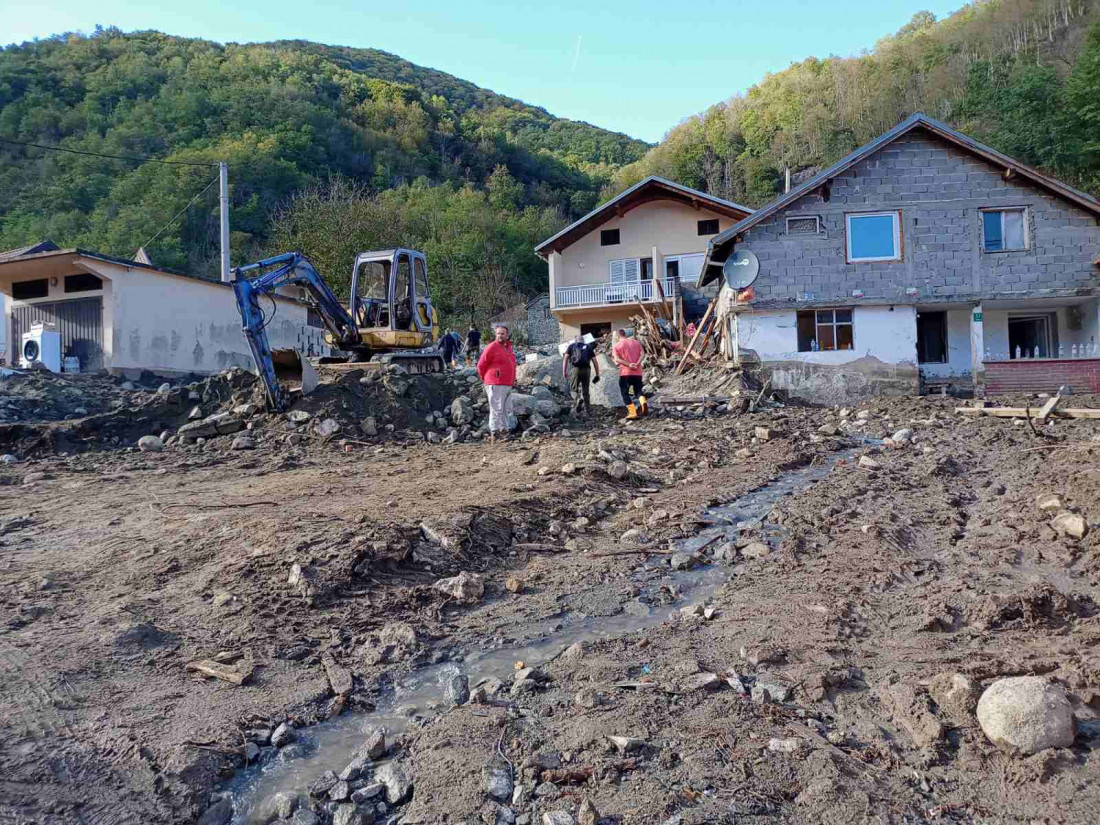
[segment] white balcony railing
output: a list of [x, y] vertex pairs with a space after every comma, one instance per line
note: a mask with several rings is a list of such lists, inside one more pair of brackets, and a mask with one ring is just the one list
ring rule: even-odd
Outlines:
[[672, 299], [677, 285], [674, 279], [660, 279], [661, 290], [658, 289], [654, 280], [593, 284], [558, 288], [556, 292], [555, 309], [565, 308], [630, 303], [649, 302], [662, 300], [662, 289], [664, 299]]

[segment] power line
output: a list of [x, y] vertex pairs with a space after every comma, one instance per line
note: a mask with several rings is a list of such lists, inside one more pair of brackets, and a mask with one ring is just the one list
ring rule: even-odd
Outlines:
[[[198, 200], [215, 184], [219, 182], [220, 176], [214, 178], [202, 191], [197, 194], [178, 212], [151, 238], [139, 247], [139, 252], [142, 247], [147, 247], [152, 243]], [[133, 256], [136, 257], [137, 253], [136, 251]]]
[[140, 162], [149, 162], [172, 165], [207, 167], [218, 166], [218, 162], [202, 162], [174, 161], [151, 157], [114, 155], [74, 149], [65, 147], [45, 145], [0, 138], [0, 142], [14, 145], [95, 157]]

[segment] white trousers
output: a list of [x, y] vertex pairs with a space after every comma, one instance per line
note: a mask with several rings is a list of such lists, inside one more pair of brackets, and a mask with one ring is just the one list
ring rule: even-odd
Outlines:
[[485, 385], [490, 410], [489, 419], [489, 428], [491, 432], [502, 432], [510, 429], [510, 423], [515, 420], [511, 395], [512, 387], [501, 385]]

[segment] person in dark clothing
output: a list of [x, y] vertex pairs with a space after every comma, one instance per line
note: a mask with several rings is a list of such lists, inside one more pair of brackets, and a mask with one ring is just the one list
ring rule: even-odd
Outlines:
[[578, 335], [567, 349], [563, 358], [563, 379], [568, 379], [574, 402], [575, 413], [590, 412], [590, 383], [599, 383], [599, 365], [592, 345], [585, 342], [582, 335]]
[[454, 336], [450, 331], [443, 336], [440, 342], [440, 349], [443, 356], [445, 368], [452, 368], [456, 349], [456, 341]]
[[466, 359], [468, 364], [472, 359], [475, 364], [480, 356], [480, 349], [481, 333], [475, 326], [471, 326], [466, 337]]

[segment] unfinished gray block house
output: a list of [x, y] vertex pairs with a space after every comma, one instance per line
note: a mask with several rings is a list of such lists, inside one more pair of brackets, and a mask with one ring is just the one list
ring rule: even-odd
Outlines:
[[731, 323], [739, 352], [769, 367], [774, 385], [798, 395], [829, 401], [869, 394], [918, 391], [918, 382], [962, 384], [990, 392], [1051, 390], [1064, 383], [1079, 391], [1100, 392], [1100, 201], [1040, 173], [924, 115], [917, 114], [712, 239], [701, 284], [722, 278], [723, 263], [735, 253], [754, 253], [760, 272], [750, 291], [740, 292]]

